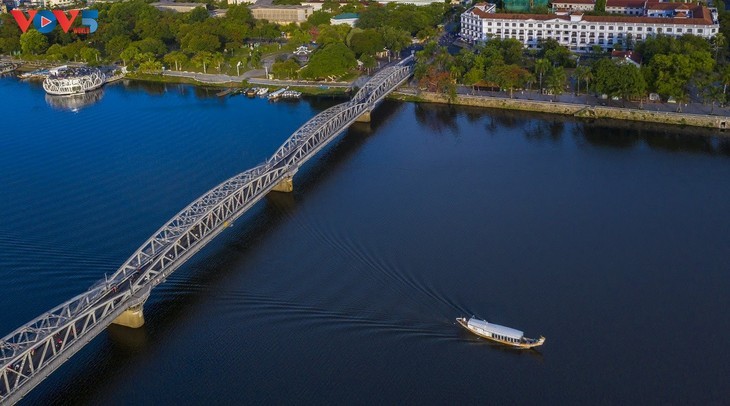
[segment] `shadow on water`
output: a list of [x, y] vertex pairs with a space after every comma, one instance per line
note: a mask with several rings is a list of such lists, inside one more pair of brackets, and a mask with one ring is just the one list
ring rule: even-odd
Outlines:
[[415, 107], [415, 117], [418, 123], [425, 126], [434, 131], [440, 133], [446, 131], [458, 133], [458, 128], [457, 119], [459, 115], [457, 109], [450, 105], [444, 105], [428, 103], [417, 103]]
[[565, 134], [571, 134], [579, 145], [584, 144], [600, 147], [628, 149], [643, 145], [655, 150], [671, 152], [686, 152], [710, 155], [730, 155], [730, 135], [717, 129], [670, 125], [666, 124], [602, 119], [582, 119], [545, 113], [504, 110], [461, 106], [457, 108], [445, 105], [421, 103], [416, 108], [416, 120], [437, 132], [446, 129], [458, 131], [457, 118], [462, 114], [471, 124], [485, 118], [487, 130], [492, 133], [508, 128], [523, 128], [525, 138], [532, 141], [550, 140], [556, 142], [560, 141]]
[[215, 98], [221, 89], [208, 87], [196, 86], [186, 84], [164, 83], [148, 81], [128, 80], [124, 80], [123, 85], [126, 91], [140, 91], [153, 96], [160, 96], [169, 93], [174, 93], [183, 95], [194, 94], [197, 99], [204, 99]]
[[643, 145], [655, 150], [660, 150], [670, 152], [686, 152], [709, 155], [730, 155], [730, 138], [716, 130], [705, 128], [692, 128], [646, 123], [609, 121], [605, 120], [597, 120], [588, 122], [578, 121], [573, 129], [573, 134], [579, 142], [583, 140], [587, 143], [594, 146], [628, 149]]
[[[180, 268], [174, 276], [175, 280], [183, 279], [184, 289], [178, 289], [162, 286], [168, 293], [162, 298], [155, 298], [154, 293], [145, 307], [145, 325], [137, 330], [111, 324], [94, 342], [85, 347], [71, 362], [61, 367], [69, 369], [64, 373], [54, 374], [35, 391], [30, 393], [26, 399], [32, 404], [88, 404], [106, 391], [105, 386], [112, 385], [115, 377], [126, 374], [125, 369], [138, 367], [136, 360], [146, 359], [149, 353], [165, 343], [165, 337], [172, 332], [175, 326], [184, 321], [192, 310], [211, 295], [205, 287], [218, 285], [245, 267], [248, 252], [255, 252], [264, 241], [266, 234], [274, 230], [296, 210], [298, 198], [317, 186], [328, 173], [332, 173], [352, 156], [375, 130], [397, 111], [403, 105], [386, 102], [375, 110], [372, 123], [356, 123], [337, 141], [320, 152], [305, 171], [298, 174], [300, 181], [295, 183], [295, 193], [270, 193], [264, 199], [264, 204], [259, 204], [237, 221], [228, 236], [214, 241], [189, 263]], [[79, 387], [88, 388], [84, 391], [77, 391]], [[95, 373], [88, 373], [91, 367]]]
[[386, 100], [373, 111], [371, 123], [355, 123], [328, 146], [319, 152], [318, 156], [307, 163], [303, 169], [298, 174], [299, 179], [295, 178], [295, 196], [297, 200], [306, 198], [308, 191], [314, 189], [330, 176], [336, 173], [338, 167], [349, 161], [350, 157], [357, 152], [368, 139], [370, 135], [375, 133], [379, 127], [383, 125], [398, 111], [405, 105]]

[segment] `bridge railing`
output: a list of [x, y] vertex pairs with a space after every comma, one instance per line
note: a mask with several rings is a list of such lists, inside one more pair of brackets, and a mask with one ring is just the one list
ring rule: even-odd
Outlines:
[[409, 77], [411, 57], [376, 74], [352, 101], [333, 106], [319, 114], [300, 127], [266, 162], [224, 181], [184, 208], [135, 251], [111, 277], [98, 281], [88, 290], [45, 313], [6, 336], [0, 342], [0, 402], [18, 400], [100, 332], [129, 307], [143, 303], [150, 291], [258, 201], [285, 177], [289, 176], [361, 115], [369, 110], [395, 87]]

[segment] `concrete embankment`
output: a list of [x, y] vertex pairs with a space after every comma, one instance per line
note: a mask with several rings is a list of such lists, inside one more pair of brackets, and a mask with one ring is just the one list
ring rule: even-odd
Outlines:
[[428, 92], [421, 92], [416, 95], [403, 92], [393, 92], [392, 97], [397, 99], [404, 100], [482, 107], [568, 115], [583, 118], [595, 119], [599, 118], [637, 121], [710, 128], [723, 129], [730, 127], [730, 117], [709, 115], [690, 114], [631, 109], [568, 103], [536, 101], [483, 96], [459, 95], [455, 100], [449, 101], [448, 95]]

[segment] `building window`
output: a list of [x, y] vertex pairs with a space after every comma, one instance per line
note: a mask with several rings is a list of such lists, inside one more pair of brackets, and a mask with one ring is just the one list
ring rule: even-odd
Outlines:
[[691, 33], [694, 31], [690, 28], [688, 28], [687, 31], [687, 33]]
[[524, 23], [520, 23], [519, 26], [520, 27], [524, 27]]
[[539, 28], [542, 28], [542, 24], [537, 24], [538, 29]]
[[623, 31], [623, 26], [618, 26], [618, 31]]
[[600, 25], [599, 30], [603, 31], [605, 28], [605, 26], [601, 26]]
[[643, 27], [637, 27], [637, 31], [642, 31], [643, 29]]
[[699, 29], [698, 27], [697, 32], [699, 34], [703, 33], [703, 29]]
[[666, 32], [672, 32], [672, 28], [668, 28], [667, 27]]

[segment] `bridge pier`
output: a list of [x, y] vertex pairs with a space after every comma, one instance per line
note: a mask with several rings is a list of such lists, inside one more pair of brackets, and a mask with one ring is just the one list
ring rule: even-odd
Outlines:
[[283, 179], [283, 180], [273, 187], [272, 191], [290, 193], [293, 191], [293, 176], [288, 176]]
[[144, 326], [143, 304], [139, 304], [129, 308], [125, 311], [111, 323], [131, 328], [138, 328]]
[[367, 123], [371, 122], [371, 112], [372, 111], [368, 110], [365, 112], [360, 116], [356, 119], [356, 122]]

